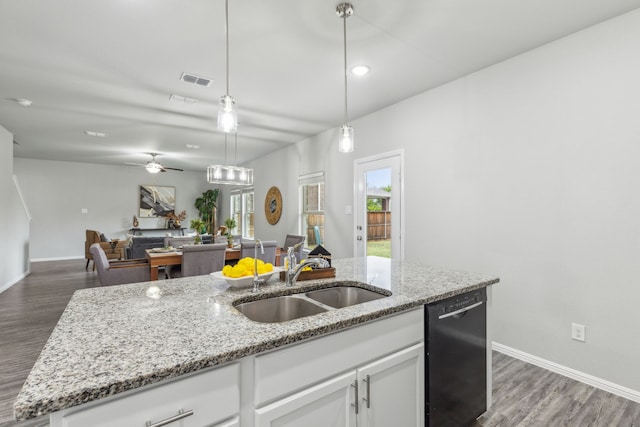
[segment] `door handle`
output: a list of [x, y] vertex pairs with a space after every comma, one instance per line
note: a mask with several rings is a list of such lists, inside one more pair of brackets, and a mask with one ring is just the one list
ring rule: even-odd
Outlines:
[[362, 400], [366, 402], [366, 407], [369, 408], [370, 408], [370, 375], [366, 375], [366, 378], [363, 379], [366, 385], [366, 399], [364, 396]]
[[178, 412], [178, 414], [158, 422], [154, 423], [147, 421], [145, 425], [147, 427], [161, 427], [172, 423], [190, 416], [194, 415], [194, 410], [189, 410], [185, 411], [181, 409]]
[[354, 383], [350, 384], [352, 385], [350, 386], [355, 388], [355, 397], [354, 402], [356, 403], [352, 403], [351, 406], [355, 407], [355, 414], [358, 415], [359, 411], [359, 406], [358, 387], [358, 380], [355, 380]]
[[450, 317], [461, 317], [468, 311], [472, 309], [482, 305], [484, 303], [481, 301], [474, 304], [446, 314], [442, 315], [439, 316], [438, 319], [444, 319]]

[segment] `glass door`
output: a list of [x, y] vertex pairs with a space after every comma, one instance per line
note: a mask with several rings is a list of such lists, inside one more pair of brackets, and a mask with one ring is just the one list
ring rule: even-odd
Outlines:
[[356, 186], [355, 215], [355, 255], [359, 257], [366, 256], [378, 256], [388, 258], [403, 259], [402, 240], [402, 212], [403, 200], [402, 177], [403, 151], [397, 151], [368, 158], [356, 160], [354, 169]]

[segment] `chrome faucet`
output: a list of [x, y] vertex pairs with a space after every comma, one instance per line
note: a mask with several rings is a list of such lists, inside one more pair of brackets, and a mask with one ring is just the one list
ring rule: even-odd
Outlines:
[[[294, 286], [300, 274], [306, 266], [314, 265], [320, 268], [325, 268], [329, 267], [328, 261], [322, 258], [310, 258], [298, 265], [289, 263], [289, 265], [286, 272], [286, 276], [285, 280], [286, 286]], [[293, 259], [295, 260], [295, 255], [293, 255]], [[287, 259], [289, 256], [288, 252]], [[293, 248], [289, 248], [290, 250]]]
[[264, 255], [264, 250], [263, 246], [262, 241], [256, 239], [254, 249], [254, 269], [253, 284], [253, 288], [252, 292], [258, 292], [260, 285], [266, 281], [259, 279], [258, 270], [257, 255], [257, 251], [258, 245], [260, 246], [261, 254]]

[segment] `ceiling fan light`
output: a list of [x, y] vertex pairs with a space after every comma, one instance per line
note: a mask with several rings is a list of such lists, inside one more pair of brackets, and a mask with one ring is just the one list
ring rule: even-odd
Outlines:
[[162, 166], [159, 163], [155, 162], [148, 162], [146, 166], [146, 170], [150, 173], [154, 174], [159, 172], [162, 170]]
[[217, 126], [218, 130], [225, 133], [229, 133], [236, 132], [238, 124], [237, 111], [234, 98], [229, 95], [225, 95], [221, 97], [218, 115], [218, 121]]
[[340, 129], [339, 138], [338, 148], [340, 153], [346, 153], [353, 152], [354, 148], [354, 131], [352, 127], [348, 124], [344, 124]]

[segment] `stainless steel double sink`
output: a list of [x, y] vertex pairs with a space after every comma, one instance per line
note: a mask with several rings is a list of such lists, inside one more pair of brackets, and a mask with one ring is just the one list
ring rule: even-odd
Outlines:
[[235, 308], [251, 320], [263, 323], [274, 323], [287, 321], [322, 313], [334, 309], [338, 309], [379, 299], [389, 296], [391, 292], [383, 291], [378, 292], [353, 285], [353, 282], [346, 284], [337, 283], [335, 287], [325, 288], [289, 295], [272, 297], [243, 303], [234, 304]]

